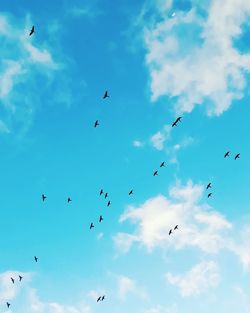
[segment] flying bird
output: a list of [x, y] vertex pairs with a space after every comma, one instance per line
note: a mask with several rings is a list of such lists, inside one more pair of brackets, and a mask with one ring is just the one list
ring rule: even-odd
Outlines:
[[169, 235], [172, 234], [172, 228], [171, 230], [170, 228]]
[[209, 183], [206, 188], [207, 189], [211, 188], [211, 183]]
[[158, 175], [158, 171], [155, 171], [153, 175], [153, 176], [157, 176]]
[[104, 96], [103, 94], [103, 99], [108, 98], [109, 97], [108, 92], [109, 91], [105, 91]]
[[42, 201], [45, 201], [46, 197], [47, 198], [43, 193], [42, 195]]
[[103, 193], [103, 189], [101, 189], [99, 195], [100, 193], [100, 197]]
[[224, 156], [224, 158], [229, 157], [229, 155], [230, 151], [227, 151]]
[[105, 196], [105, 200], [108, 196], [108, 193], [106, 191]]
[[9, 308], [10, 307], [10, 303], [6, 302], [7, 307]]
[[32, 28], [29, 34], [30, 37], [35, 31], [35, 27], [33, 25]]
[[133, 194], [133, 190], [132, 189], [129, 193], [129, 195], [132, 195]]
[[240, 153], [239, 153], [235, 156], [235, 160], [239, 158], [240, 158]]
[[11, 280], [14, 285], [14, 280], [11, 276]]
[[90, 229], [94, 228], [93, 222], [92, 224], [91, 222]]
[[108, 200], [107, 206], [110, 206], [111, 202], [109, 201]]
[[102, 302], [105, 298], [105, 295], [103, 295], [101, 299]]
[[21, 281], [23, 277], [19, 275], [19, 281]]
[[100, 295], [97, 300], [97, 302], [101, 301], [102, 297]]
[[207, 197], [210, 198], [212, 195], [212, 193], [209, 193]]
[[177, 230], [178, 229], [178, 225], [177, 224], [174, 228], [174, 230]]
[[103, 220], [102, 214], [101, 216], [100, 214], [99, 221], [100, 222], [104, 221]]
[[181, 122], [182, 117], [178, 117], [176, 120], [177, 124], [179, 122]]
[[98, 120], [96, 120], [94, 126], [95, 128], [100, 125]]
[[69, 196], [67, 200], [68, 203], [72, 201], [72, 200]]
[[163, 167], [165, 167], [165, 161], [161, 163], [160, 168]]
[[38, 260], [38, 259], [35, 255], [34, 258], [36, 263]]
[[175, 121], [172, 123], [172, 127], [177, 126], [177, 121]]

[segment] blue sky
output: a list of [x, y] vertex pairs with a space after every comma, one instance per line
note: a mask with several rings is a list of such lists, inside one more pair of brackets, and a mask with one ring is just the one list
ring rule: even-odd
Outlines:
[[[249, 276], [250, 260], [249, 172], [250, 168], [249, 125], [249, 74], [250, 68], [249, 27], [250, 5], [245, 0], [175, 1], [167, 0], [129, 1], [112, 4], [108, 1], [52, 1], [23, 3], [13, 0], [11, 4], [5, 2], [0, 4], [0, 30], [1, 52], [0, 81], [0, 152], [1, 217], [0, 307], [3, 312], [48, 313], [136, 312], [144, 313], [233, 312], [250, 312]], [[101, 188], [109, 193], [110, 207], [99, 193]], [[12, 284], [10, 277], [17, 278], [20, 273], [24, 276], [22, 283]], [[212, 197], [208, 199], [206, 188], [208, 181], [212, 183]], [[180, 115], [183, 120], [173, 129], [170, 124]], [[106, 294], [105, 302], [96, 303], [97, 296]], [[170, 237], [167, 232], [177, 224], [179, 228]], [[102, 100], [104, 90], [109, 90], [110, 98]], [[27, 36], [33, 24], [36, 31], [32, 37]], [[224, 159], [224, 153], [229, 150], [231, 157]], [[42, 203], [41, 196], [44, 192], [48, 198]], [[162, 161], [166, 161], [166, 167], [158, 169]], [[97, 119], [101, 125], [96, 128], [92, 127]], [[39, 256], [38, 264], [33, 261], [34, 255]], [[101, 213], [105, 221], [97, 223]], [[153, 177], [154, 170], [159, 170], [159, 176]], [[91, 222], [96, 226], [93, 230], [88, 229]], [[234, 160], [236, 153], [240, 153], [240, 159]], [[6, 300], [12, 304], [7, 311]], [[132, 188], [135, 194], [127, 196]], [[67, 204], [68, 196], [73, 200]]]

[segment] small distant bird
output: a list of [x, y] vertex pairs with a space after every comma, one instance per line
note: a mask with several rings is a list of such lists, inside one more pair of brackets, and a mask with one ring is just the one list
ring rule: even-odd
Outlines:
[[33, 25], [32, 28], [29, 34], [30, 37], [35, 31], [35, 27]]
[[133, 190], [132, 189], [129, 193], [129, 195], [132, 195], [133, 194]]
[[72, 201], [72, 200], [69, 196], [67, 200], [68, 203]]
[[10, 303], [6, 302], [7, 307], [9, 308], [10, 307]]
[[105, 295], [103, 295], [101, 299], [102, 302], [105, 298]]
[[34, 258], [36, 263], [38, 260], [38, 259], [35, 255]]
[[158, 171], [155, 171], [153, 175], [153, 176], [157, 176], [158, 175]]
[[229, 155], [230, 151], [227, 151], [224, 156], [224, 158], [229, 157]]
[[182, 117], [178, 117], [176, 120], [177, 124], [179, 122], [181, 122]]
[[95, 128], [100, 125], [98, 120], [96, 120], [94, 126]]
[[97, 300], [97, 302], [101, 301], [102, 297], [100, 295]]
[[103, 99], [108, 98], [109, 97], [108, 92], [109, 91], [105, 91], [104, 96], [103, 94]]
[[165, 167], [165, 161], [161, 163], [160, 168], [163, 167]]
[[235, 156], [235, 160], [239, 158], [240, 158], [240, 153], [239, 153]]
[[101, 216], [100, 214], [99, 221], [100, 222], [104, 221], [103, 220], [102, 214]]
[[177, 121], [175, 121], [172, 123], [172, 127], [177, 126]]
[[110, 206], [111, 202], [109, 201], [108, 200], [107, 206]]
[[172, 229], [170, 229], [169, 234], [170, 236], [172, 233]]
[[106, 191], [105, 196], [105, 200], [108, 196], [108, 193]]
[[206, 188], [207, 189], [211, 188], [211, 183], [209, 183]]
[[99, 195], [100, 193], [100, 197], [103, 193], [103, 189], [101, 189]]
[[212, 195], [212, 193], [209, 193], [207, 197], [210, 198]]
[[21, 281], [23, 277], [19, 275], [19, 281]]
[[14, 285], [14, 280], [11, 276], [11, 280]]
[[45, 201], [46, 197], [47, 198], [43, 193], [42, 195], [42, 201]]
[[177, 224], [174, 228], [174, 230], [177, 230], [178, 229], [178, 225]]
[[91, 222], [90, 229], [94, 228], [94, 224], [92, 223]]

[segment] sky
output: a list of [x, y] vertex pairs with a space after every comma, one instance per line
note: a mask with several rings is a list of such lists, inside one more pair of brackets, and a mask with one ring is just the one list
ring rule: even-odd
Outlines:
[[[249, 212], [250, 158], [249, 134], [250, 38], [250, 2], [245, 0], [130, 0], [117, 2], [94, 0], [13, 1], [0, 2], [0, 34], [1, 50], [0, 73], [0, 182], [1, 189], [0, 250], [0, 311], [7, 313], [124, 313], [128, 311], [142, 313], [250, 312], [250, 216]], [[183, 117], [176, 127], [171, 126], [177, 117]], [[99, 195], [101, 189], [108, 193], [107, 199]], [[106, 89], [111, 97], [102, 99]], [[28, 36], [33, 24], [36, 32]], [[229, 158], [223, 158], [226, 151], [230, 151]], [[212, 189], [207, 190], [206, 185], [211, 182]], [[104, 294], [104, 301], [95, 301]], [[22, 282], [18, 282], [18, 275], [23, 276]], [[94, 124], [97, 119], [100, 125], [95, 128]], [[100, 214], [105, 219], [99, 224]], [[42, 202], [42, 193], [48, 197]], [[178, 228], [169, 234], [176, 224]], [[88, 229], [92, 222], [95, 228]]]

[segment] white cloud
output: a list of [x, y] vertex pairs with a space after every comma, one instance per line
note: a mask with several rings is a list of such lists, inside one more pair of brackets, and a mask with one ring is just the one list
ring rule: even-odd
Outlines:
[[118, 291], [118, 296], [121, 301], [125, 301], [129, 293], [130, 294], [134, 294], [140, 297], [141, 298], [146, 299], [147, 297], [146, 293], [145, 292], [136, 282], [136, 281], [128, 277], [123, 275], [119, 275], [118, 277], [117, 275]]
[[[213, 0], [204, 7], [207, 14], [200, 16], [196, 10], [197, 3], [193, 0], [194, 8], [186, 13], [181, 11], [173, 18], [169, 18], [168, 10], [164, 9], [164, 2], [158, 2], [155, 8], [161, 18], [157, 19], [150, 19], [146, 27], [143, 22], [144, 40], [147, 51], [146, 60], [150, 75], [151, 83], [152, 101], [156, 100], [161, 96], [177, 97], [176, 109], [177, 113], [186, 112], [191, 112], [195, 106], [200, 105], [207, 101], [207, 114], [212, 115], [219, 115], [228, 109], [235, 99], [241, 99], [244, 95], [246, 84], [245, 72], [250, 72], [250, 54], [239, 51], [234, 44], [234, 40], [242, 33], [244, 24], [249, 26], [250, 2], [243, 0]], [[145, 7], [143, 11], [146, 17]]]
[[186, 273], [178, 275], [175, 275], [171, 273], [166, 273], [166, 277], [169, 283], [179, 288], [181, 295], [185, 297], [187, 296], [198, 295], [207, 290], [208, 289], [216, 287], [219, 283], [220, 278], [219, 275], [219, 271], [218, 266], [215, 262], [211, 261], [204, 261], [194, 266], [191, 270]]
[[164, 149], [164, 145], [165, 141], [169, 139], [170, 137], [171, 131], [171, 127], [168, 125], [167, 125], [163, 127], [163, 130], [159, 131], [153, 135], [150, 139], [150, 141], [152, 145], [155, 149], [160, 150], [160, 151]]
[[144, 146], [144, 143], [142, 141], [138, 140], [134, 140], [133, 142], [133, 146], [137, 148], [140, 148]]

